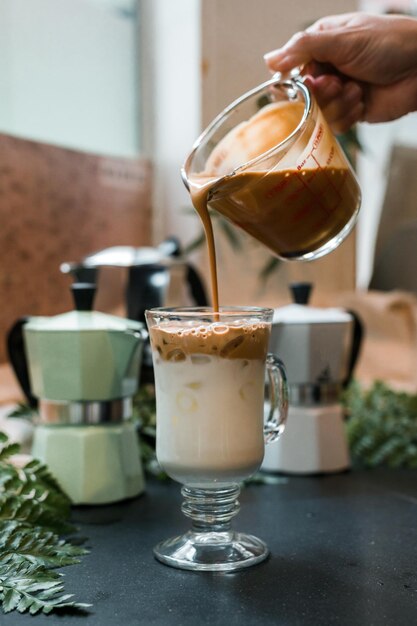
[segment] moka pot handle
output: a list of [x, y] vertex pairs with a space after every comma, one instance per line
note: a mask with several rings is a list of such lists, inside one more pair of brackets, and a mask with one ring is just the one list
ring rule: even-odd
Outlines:
[[29, 320], [29, 317], [22, 317], [17, 320], [8, 332], [6, 340], [6, 344], [8, 356], [10, 363], [28, 403], [32, 409], [36, 409], [38, 405], [38, 399], [33, 395], [30, 380], [27, 357], [23, 333], [23, 328]]

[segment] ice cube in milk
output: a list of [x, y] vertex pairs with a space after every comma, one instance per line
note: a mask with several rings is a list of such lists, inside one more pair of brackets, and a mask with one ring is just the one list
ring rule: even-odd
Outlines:
[[260, 467], [264, 452], [263, 424], [264, 382], [264, 359], [226, 358], [204, 354], [192, 354], [177, 362], [162, 359], [158, 353], [154, 353], [154, 360], [157, 406], [157, 458], [167, 473], [177, 481], [193, 486], [236, 482], [248, 477]]

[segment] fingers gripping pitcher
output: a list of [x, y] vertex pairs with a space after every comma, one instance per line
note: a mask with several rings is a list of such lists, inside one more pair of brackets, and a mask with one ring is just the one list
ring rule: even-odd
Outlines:
[[353, 228], [360, 205], [360, 189], [352, 169], [311, 94], [298, 73], [293, 71], [291, 78], [283, 78], [279, 75], [243, 95], [229, 106], [210, 124], [197, 141], [183, 168], [183, 179], [192, 196], [194, 204], [203, 219], [208, 206], [217, 211], [265, 245], [282, 259], [313, 260], [335, 249]]

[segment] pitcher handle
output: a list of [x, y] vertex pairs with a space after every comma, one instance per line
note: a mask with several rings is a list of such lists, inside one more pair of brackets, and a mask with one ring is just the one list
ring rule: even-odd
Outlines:
[[266, 444], [276, 441], [283, 432], [288, 412], [288, 385], [285, 367], [282, 361], [272, 353], [268, 353], [266, 360], [266, 368], [269, 385], [269, 401], [270, 407], [264, 421], [264, 435]]

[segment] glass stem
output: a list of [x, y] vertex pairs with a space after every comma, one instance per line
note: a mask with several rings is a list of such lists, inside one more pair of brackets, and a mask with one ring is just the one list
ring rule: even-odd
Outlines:
[[239, 513], [240, 506], [238, 500], [240, 492], [240, 487], [236, 484], [229, 487], [214, 489], [195, 488], [183, 486], [181, 492], [184, 498], [182, 509], [183, 514], [191, 519], [193, 528], [195, 532], [228, 532], [231, 527], [231, 519]]

